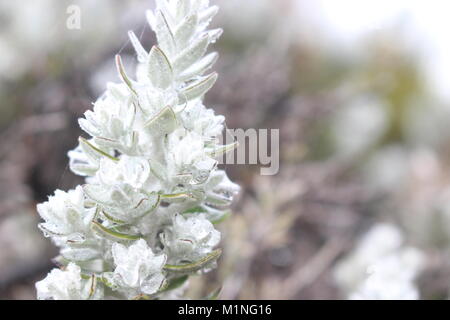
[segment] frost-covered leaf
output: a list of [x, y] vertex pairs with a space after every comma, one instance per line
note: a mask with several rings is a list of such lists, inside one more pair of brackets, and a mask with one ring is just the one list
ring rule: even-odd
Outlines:
[[186, 193], [177, 193], [173, 194], [165, 194], [161, 195], [161, 201], [164, 203], [176, 203], [183, 202], [186, 200], [195, 200], [195, 199], [192, 194]]
[[220, 38], [223, 33], [223, 30], [219, 28], [217, 29], [215, 29], [207, 31], [207, 34], [209, 38], [210, 42], [210, 43], [214, 43]]
[[167, 174], [167, 169], [158, 161], [154, 159], [150, 159], [149, 162], [150, 162], [151, 172], [159, 179], [164, 181], [168, 179]]
[[92, 143], [85, 139], [81, 137], [79, 139], [80, 145], [82, 149], [86, 154], [89, 157], [93, 157], [90, 159], [99, 161], [101, 157], [102, 156], [106, 157], [114, 161], [118, 161], [119, 159], [111, 155], [97, 147], [95, 147]]
[[176, 116], [172, 108], [166, 105], [161, 111], [148, 121], [144, 125], [145, 128], [149, 130], [154, 134], [159, 135], [164, 135], [173, 132], [177, 126], [177, 121]]
[[85, 184], [83, 188], [87, 196], [94, 201], [102, 206], [104, 210], [112, 219], [129, 223], [132, 223], [153, 211], [158, 207], [160, 200], [160, 196], [155, 193], [144, 193], [134, 188], [128, 184], [122, 184], [110, 186], [99, 184]]
[[209, 75], [205, 77], [204, 77], [183, 89], [181, 92], [182, 94], [182, 98], [185, 98], [187, 101], [195, 99], [202, 96], [208, 91], [212, 88], [218, 77], [217, 73], [213, 73]]
[[218, 12], [219, 11], [219, 7], [217, 6], [211, 6], [205, 10], [201, 11], [199, 15], [199, 23], [203, 25], [203, 27], [206, 27]]
[[36, 283], [37, 295], [38, 299], [43, 300], [86, 300], [91, 298], [96, 299], [103, 299], [103, 290], [97, 287], [92, 290], [92, 284], [90, 281], [82, 279], [80, 267], [73, 263], [70, 263], [65, 270], [54, 269], [49, 273], [45, 279]]
[[178, 48], [184, 48], [187, 46], [194, 35], [198, 25], [198, 18], [197, 14], [193, 14], [191, 15], [186, 17], [177, 27], [175, 31], [174, 35], [176, 42]]
[[172, 24], [175, 18], [172, 14], [173, 12], [171, 4], [172, 0], [155, 0], [158, 10], [164, 13], [164, 14], [167, 18], [169, 23]]
[[204, 35], [195, 41], [187, 48], [178, 54], [173, 63], [173, 67], [175, 72], [179, 73], [191, 66], [199, 60], [205, 53], [210, 42], [210, 39], [208, 35]]
[[162, 89], [168, 88], [172, 83], [173, 78], [173, 74], [172, 67], [166, 55], [161, 49], [155, 46], [151, 50], [149, 55], [148, 64], [148, 73], [150, 81], [154, 87]]
[[142, 239], [127, 247], [117, 243], [113, 244], [112, 253], [116, 267], [114, 271], [114, 282], [118, 283], [123, 287], [130, 289], [134, 293], [152, 294], [158, 291], [165, 282], [165, 278], [162, 272], [166, 259], [166, 255], [155, 255], [144, 240]]
[[200, 270], [214, 262], [220, 257], [222, 252], [221, 249], [217, 249], [200, 259], [191, 263], [177, 265], [173, 265], [167, 264], [164, 267], [165, 270], [175, 273], [186, 274], [190, 274]]
[[148, 160], [142, 157], [135, 157], [124, 155], [122, 155], [118, 161], [112, 161], [109, 159], [101, 159], [99, 171], [97, 173], [98, 180], [107, 187], [113, 187], [114, 185], [125, 184], [129, 185], [134, 188], [139, 189], [146, 183], [150, 175], [150, 165]]
[[142, 45], [141, 43], [133, 31], [129, 31], [128, 35], [129, 35], [130, 40], [137, 54], [138, 60], [140, 63], [144, 63], [147, 61], [148, 57], [148, 53]]
[[148, 21], [156, 35], [158, 42], [158, 44], [162, 50], [170, 56], [175, 52], [175, 47], [176, 47], [173, 33], [168, 20], [167, 14], [160, 10], [154, 15], [148, 12], [147, 17]]
[[68, 154], [70, 160], [69, 162], [69, 166], [72, 172], [79, 175], [84, 176], [94, 176], [97, 171], [99, 167], [99, 159], [97, 158], [97, 154], [93, 155], [89, 155], [82, 149], [80, 145], [73, 150], [69, 151]]
[[207, 71], [214, 65], [218, 58], [218, 54], [216, 52], [212, 52], [214, 53], [209, 54], [203, 58], [199, 61], [195, 63], [178, 75], [177, 78], [180, 81], [184, 81], [189, 80], [196, 76], [200, 76], [202, 75]]
[[37, 209], [40, 215], [45, 221], [44, 223], [40, 224], [41, 229], [47, 234], [67, 237], [73, 234], [79, 233], [83, 234], [88, 232], [88, 226], [95, 212], [93, 210], [85, 208], [84, 203], [84, 195], [83, 190], [79, 185], [75, 190], [71, 190], [68, 192], [64, 192], [60, 190], [56, 190], [54, 196], [50, 196], [48, 201], [37, 206]]
[[93, 230], [102, 235], [106, 236], [106, 237], [116, 241], [133, 241], [138, 240], [142, 237], [140, 235], [136, 235], [123, 233], [116, 230], [112, 228], [108, 228], [99, 223], [93, 220], [92, 225]]
[[111, 198], [111, 191], [105, 188], [100, 185], [88, 184], [87, 184], [83, 186], [83, 189], [86, 195], [91, 199], [100, 204], [108, 206], [109, 205], [113, 205], [113, 202]]
[[116, 55], [116, 65], [119, 75], [122, 80], [133, 93], [136, 93], [134, 88], [135, 86], [133, 83], [133, 82], [127, 75], [121, 59], [120, 55]]
[[202, 102], [197, 100], [198, 101], [193, 101], [188, 104], [185, 110], [180, 117], [183, 123], [184, 127], [188, 129], [197, 133], [197, 134], [206, 138], [214, 138], [221, 134], [224, 128], [224, 122], [225, 118], [219, 115], [215, 115], [214, 111], [205, 107]]
[[165, 194], [161, 195], [161, 198], [164, 200], [169, 200], [182, 199], [191, 198], [192, 196], [190, 194], [186, 193], [177, 193], [175, 194]]
[[85, 248], [77, 248], [67, 247], [61, 250], [61, 255], [66, 259], [72, 261], [88, 261], [94, 259], [99, 258], [101, 254], [97, 249], [87, 247]]
[[211, 157], [215, 158], [220, 156], [233, 150], [237, 148], [239, 144], [238, 144], [237, 140], [236, 142], [226, 145], [215, 146], [211, 151], [208, 151], [208, 153]]
[[174, 6], [175, 8], [176, 18], [180, 20], [181, 19], [190, 13], [191, 9], [191, 0], [175, 0]]
[[209, 218], [210, 221], [215, 225], [219, 224], [223, 222], [228, 219], [231, 215], [231, 211], [229, 210], [224, 210], [226, 211], [221, 211], [219, 215], [213, 218]]
[[202, 216], [193, 216], [185, 218], [181, 215], [176, 215], [173, 219], [173, 225], [167, 228], [162, 236], [162, 241], [165, 246], [165, 249], [169, 258], [169, 263], [176, 265], [180, 264], [184, 261], [188, 261], [192, 263], [187, 264], [186, 268], [198, 266], [198, 261], [205, 261], [204, 258], [210, 254], [215, 246], [220, 242], [220, 232], [214, 229], [212, 223]]
[[124, 221], [114, 217], [110, 215], [104, 210], [103, 209], [102, 214], [106, 219], [107, 220], [115, 224], [120, 225], [126, 224], [126, 222]]

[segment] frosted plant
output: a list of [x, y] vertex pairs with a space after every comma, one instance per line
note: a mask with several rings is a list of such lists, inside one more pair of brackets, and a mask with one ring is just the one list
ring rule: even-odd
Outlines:
[[202, 104], [203, 96], [217, 80], [217, 73], [206, 74], [217, 59], [217, 53], [205, 54], [209, 45], [217, 40], [221, 33], [221, 29], [207, 30], [209, 23], [218, 11], [218, 6], [210, 6], [208, 0], [157, 0], [157, 9], [147, 12], [147, 19], [157, 38], [159, 44], [147, 52], [132, 31], [128, 32], [131, 42], [137, 52], [138, 64], [135, 81], [128, 76], [118, 55], [115, 59], [122, 83], [108, 83], [106, 91], [95, 103], [92, 111], [87, 111], [78, 124], [91, 138], [80, 138], [78, 147], [69, 152], [70, 167], [73, 172], [86, 178], [86, 184], [68, 192], [57, 190], [46, 203], [38, 205], [38, 212], [45, 221], [39, 225], [46, 236], [51, 237], [60, 250], [60, 255], [55, 260], [61, 267], [50, 272], [47, 278], [37, 283], [38, 299], [160, 299], [180, 297], [189, 275], [205, 272], [213, 268], [221, 252], [215, 248], [220, 240], [220, 234], [214, 226], [229, 214], [228, 208], [239, 187], [230, 181], [224, 171], [217, 168], [217, 157], [232, 149], [235, 145], [219, 145], [218, 136], [224, 129], [224, 117], [216, 115]]
[[338, 264], [335, 270], [335, 279], [340, 286], [346, 293], [350, 299], [381, 300], [392, 300], [419, 299], [419, 293], [414, 281], [423, 266], [423, 255], [416, 248], [403, 246], [403, 237], [400, 231], [396, 227], [386, 224], [378, 224], [371, 229], [363, 238], [355, 250], [346, 258]]
[[385, 256], [367, 270], [368, 276], [349, 297], [350, 299], [365, 300], [414, 300], [419, 299], [419, 292], [414, 282], [418, 272], [421, 268], [421, 257], [417, 250], [410, 248], [406, 248], [401, 251]]
[[57, 269], [52, 270], [45, 279], [37, 283], [36, 285], [38, 293], [38, 299], [72, 300], [78, 300], [91, 298], [100, 298], [103, 294], [101, 288], [97, 289], [91, 285], [88, 281], [83, 281], [80, 267], [74, 263], [70, 263], [64, 271]]

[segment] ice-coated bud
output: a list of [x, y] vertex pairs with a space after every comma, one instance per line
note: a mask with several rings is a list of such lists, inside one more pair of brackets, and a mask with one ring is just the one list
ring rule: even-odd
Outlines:
[[37, 298], [41, 300], [76, 300], [99, 299], [103, 298], [103, 291], [91, 282], [96, 280], [94, 278], [87, 280], [82, 279], [80, 267], [73, 263], [70, 263], [65, 270], [54, 269], [48, 274], [46, 278], [36, 283], [37, 294]]
[[126, 155], [122, 155], [119, 161], [114, 161], [108, 158], [101, 159], [99, 171], [97, 173], [98, 180], [104, 185], [111, 186], [123, 183], [131, 186], [134, 188], [142, 188], [150, 175], [150, 168], [149, 161], [141, 157], [131, 157]]
[[141, 293], [152, 294], [158, 291], [163, 285], [165, 278], [162, 269], [166, 261], [165, 254], [155, 255], [147, 244], [145, 240], [141, 239], [128, 247], [118, 243], [114, 243], [112, 249], [113, 256], [116, 267], [114, 271], [114, 281], [118, 286], [130, 291], [135, 295]]
[[85, 118], [79, 120], [80, 127], [88, 134], [95, 138], [96, 143], [106, 146], [116, 147], [125, 146], [129, 148], [132, 141], [133, 128], [136, 112], [136, 108], [124, 91], [123, 86], [116, 86], [107, 90], [104, 95], [95, 102], [93, 111], [88, 110], [85, 114]]
[[75, 190], [71, 190], [67, 192], [56, 190], [54, 195], [49, 197], [48, 201], [37, 206], [38, 213], [46, 221], [40, 224], [39, 226], [47, 236], [64, 237], [69, 237], [74, 236], [77, 234], [85, 234], [89, 229], [89, 225], [95, 213], [92, 209], [86, 209], [84, 205], [85, 200], [83, 191], [81, 186], [78, 186]]
[[200, 101], [195, 101], [188, 104], [185, 111], [181, 114], [181, 118], [183, 122], [184, 127], [195, 132], [206, 139], [212, 137], [216, 137], [221, 134], [224, 128], [224, 122], [225, 118], [220, 115], [215, 115], [214, 111], [205, 107]]
[[212, 223], [202, 216], [197, 217], [193, 216], [185, 218], [181, 215], [175, 215], [173, 219], [173, 225], [167, 229], [162, 236], [162, 240], [164, 244], [168, 256], [171, 263], [193, 262], [203, 258], [211, 252], [215, 246], [217, 246], [220, 241], [220, 232], [215, 229]]

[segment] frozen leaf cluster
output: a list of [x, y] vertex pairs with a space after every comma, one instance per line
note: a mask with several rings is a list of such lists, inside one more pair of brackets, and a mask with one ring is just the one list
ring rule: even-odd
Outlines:
[[38, 297], [44, 299], [87, 299], [104, 298], [133, 299], [166, 298], [180, 295], [169, 292], [184, 287], [188, 275], [210, 271], [220, 255], [220, 250], [215, 248], [219, 243], [221, 234], [213, 226], [229, 215], [228, 209], [239, 187], [228, 179], [225, 171], [218, 169], [217, 157], [234, 148], [234, 145], [220, 145], [218, 136], [224, 130], [224, 118], [203, 105], [203, 96], [216, 82], [217, 74], [209, 71], [217, 59], [217, 53], [207, 53], [208, 46], [215, 42], [222, 33], [222, 29], [208, 30], [209, 22], [218, 12], [218, 6], [211, 6], [207, 0], [156, 0], [156, 10], [147, 12], [147, 19], [159, 43], [147, 51], [133, 32], [128, 34], [137, 54], [138, 64], [135, 77], [131, 77], [122, 64], [120, 56], [116, 56], [117, 69], [121, 83], [107, 83], [107, 89], [78, 123], [88, 137], [80, 137], [78, 146], [69, 153], [71, 171], [86, 178], [85, 184], [67, 192], [58, 190], [45, 203], [38, 205], [38, 211], [44, 221], [39, 228], [60, 247], [60, 255], [55, 260], [61, 267], [50, 272], [47, 278], [37, 283]]
[[362, 238], [359, 244], [350, 255], [338, 264], [335, 270], [335, 278], [337, 282], [347, 295], [349, 299], [378, 300], [410, 300], [419, 298], [419, 292], [414, 282], [417, 276], [422, 269], [424, 262], [423, 254], [416, 248], [405, 246], [402, 234], [396, 227], [388, 224], [377, 224]]
[[110, 279], [112, 284], [123, 290], [128, 291], [128, 295], [137, 295], [142, 293], [151, 295], [155, 293], [163, 286], [165, 279], [162, 270], [166, 260], [166, 254], [155, 255], [144, 240], [140, 239], [132, 245], [128, 247], [118, 243], [113, 243], [112, 252], [116, 267]]
[[37, 283], [36, 285], [38, 293], [38, 299], [70, 300], [85, 300], [90, 298], [99, 299], [103, 297], [103, 291], [95, 286], [95, 279], [90, 281], [82, 279], [81, 270], [79, 266], [71, 262], [64, 271], [57, 269], [52, 270], [45, 279]]

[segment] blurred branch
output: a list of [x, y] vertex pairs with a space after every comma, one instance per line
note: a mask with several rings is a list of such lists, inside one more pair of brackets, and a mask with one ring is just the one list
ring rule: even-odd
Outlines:
[[281, 296], [280, 299], [292, 299], [297, 294], [308, 286], [315, 282], [331, 265], [335, 259], [339, 256], [346, 247], [349, 241], [348, 236], [335, 239], [331, 239], [320, 249], [318, 253], [305, 263], [304, 261], [300, 261], [294, 268], [295, 272], [290, 276], [285, 279], [282, 283], [280, 292]]

